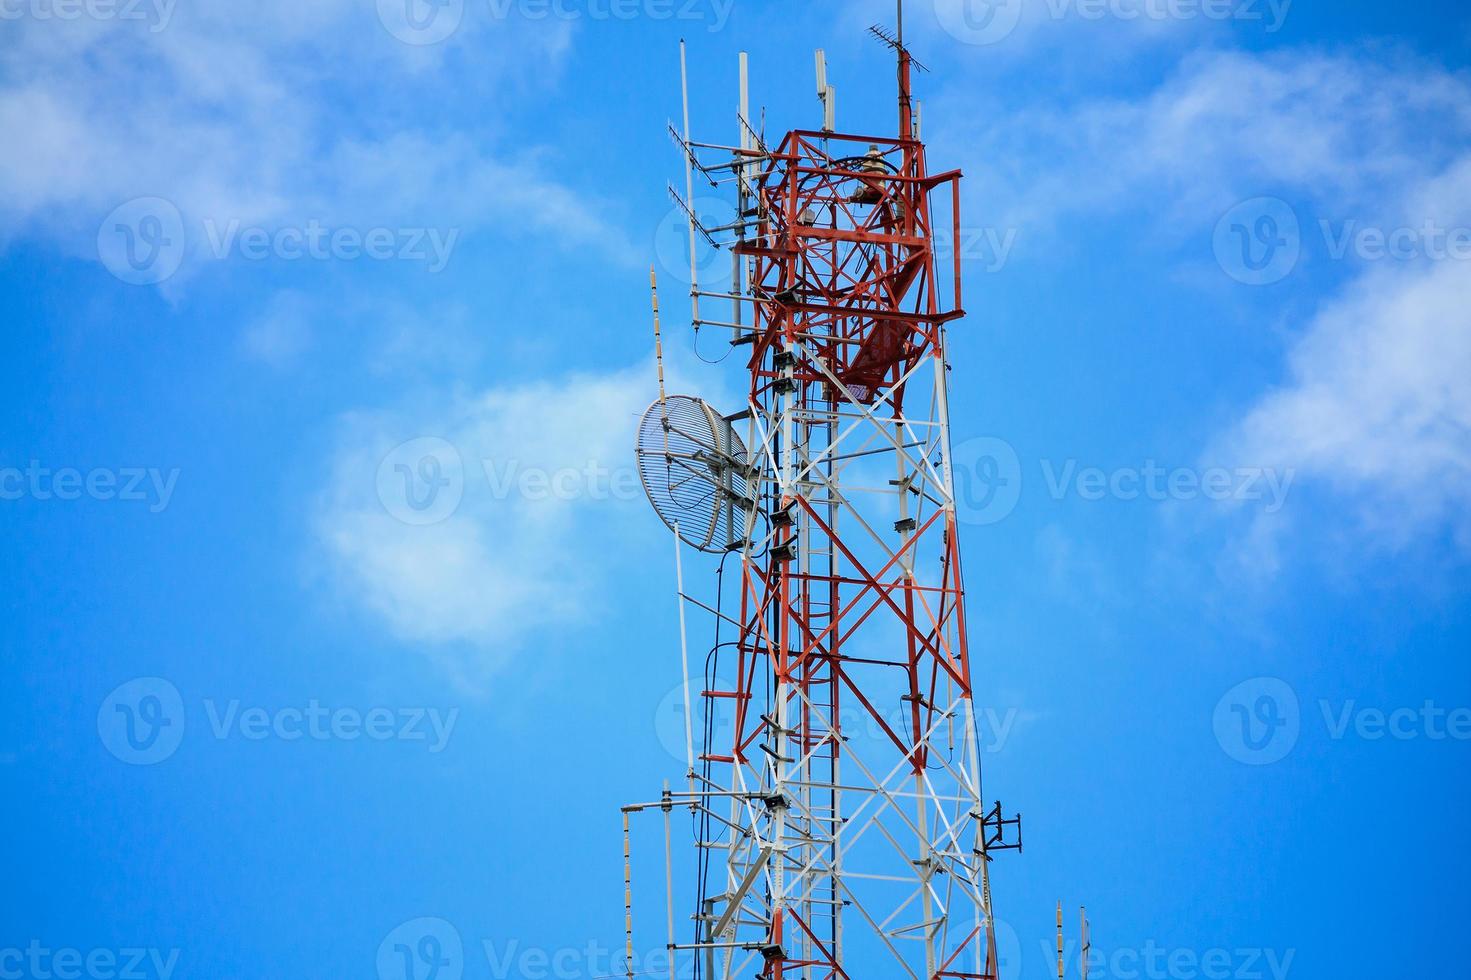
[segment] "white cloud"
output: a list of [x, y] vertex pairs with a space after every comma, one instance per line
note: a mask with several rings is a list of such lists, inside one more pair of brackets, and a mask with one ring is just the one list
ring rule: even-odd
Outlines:
[[[652, 356], [618, 371], [576, 374], [445, 397], [426, 387], [412, 408], [344, 415], [315, 514], [316, 543], [334, 593], [473, 687], [536, 641], [543, 650], [555, 632], [593, 622], [606, 609], [604, 596], [626, 578], [634, 552], [652, 544], [656, 562], [668, 556], [659, 519], [648, 510], [634, 465], [634, 435], [640, 417], [656, 395]], [[682, 355], [671, 355], [668, 391], [701, 391], [717, 406], [738, 405], [715, 371]], [[418, 470], [426, 446], [439, 446], [447, 497], [431, 511], [406, 510], [407, 493], [423, 494], [434, 472]]]
[[[413, 645], [471, 683], [485, 679], [535, 637], [586, 623], [599, 614], [602, 596], [627, 570], [631, 546], [662, 536], [657, 520], [647, 509], [633, 464], [633, 439], [638, 419], [654, 396], [652, 358], [623, 370], [502, 386], [476, 393], [429, 400], [414, 408], [354, 414], [344, 418], [316, 513], [316, 539], [335, 590], [405, 643]], [[406, 506], [407, 493], [423, 494], [429, 483], [417, 478], [440, 475], [450, 482], [443, 508], [419, 513]], [[675, 364], [671, 371], [671, 391], [702, 389], [723, 405], [720, 388], [693, 383], [694, 365]], [[424, 446], [444, 446], [441, 469], [419, 471]], [[435, 443], [416, 443], [406, 457], [396, 447], [427, 438]]]
[[[1426, 268], [1374, 270], [1320, 311], [1290, 355], [1290, 381], [1264, 396], [1226, 437], [1222, 453], [1261, 465], [1296, 469], [1302, 478], [1315, 478], [1363, 503], [1358, 512], [1362, 526], [1383, 543], [1394, 547], [1446, 526], [1457, 532], [1461, 545], [1471, 550], [1471, 331], [1471, 270], [1465, 262], [1443, 261]], [[1259, 545], [1266, 529], [1252, 531]]]
[[[1232, 205], [1263, 194], [1285, 197], [1300, 213], [1305, 251], [1325, 220], [1335, 228], [1422, 228], [1428, 220], [1444, 230], [1471, 227], [1471, 77], [1390, 49], [1327, 53], [1295, 49], [1267, 55], [1211, 51], [1185, 56], [1160, 86], [1136, 99], [1088, 98], [1060, 110], [1027, 110], [968, 128], [973, 151], [965, 166], [984, 219], [1021, 227], [1024, 243], [1102, 218], [1130, 219], [1132, 237], [1206, 252], [1214, 222]], [[1341, 259], [1347, 285], [1318, 300], [1290, 346], [1285, 380], [1250, 403], [1213, 441], [1202, 458], [1296, 472], [1300, 490], [1325, 489], [1343, 506], [1309, 514], [1291, 505], [1281, 515], [1258, 515], [1235, 544], [1233, 555], [1250, 573], [1270, 577], [1284, 560], [1282, 544], [1293, 523], [1324, 526], [1346, 509], [1358, 534], [1392, 548], [1450, 529], [1471, 548], [1471, 381], [1471, 263], [1452, 259], [1370, 259], [1352, 253]], [[1270, 295], [1221, 277], [1214, 300], [1255, 305]], [[1319, 263], [1328, 257], [1322, 239], [1310, 246]], [[933, 116], [962, 118], [948, 106]], [[1279, 288], [1310, 285], [1309, 277]]]
[[[632, 432], [649, 393], [648, 371], [628, 371], [492, 389], [419, 410], [355, 415], [345, 419], [317, 522], [318, 536], [341, 589], [404, 641], [441, 649], [459, 645], [473, 651], [476, 663], [460, 665], [468, 670], [495, 668], [532, 632], [577, 622], [592, 612], [596, 541], [606, 542], [610, 516], [632, 502], [615, 491], [613, 472], [629, 472]], [[426, 437], [447, 442], [460, 463], [443, 469], [462, 496], [452, 515], [428, 525], [406, 524], [403, 494], [424, 489], [399, 485], [380, 468], [402, 442]], [[543, 492], [542, 477], [562, 485]]]
[[[1130, 213], [1149, 215], [1153, 232], [1176, 240], [1198, 232], [1198, 221], [1217, 218], [1230, 204], [1280, 187], [1335, 213], [1382, 221], [1405, 214], [1407, 190], [1453, 166], [1471, 129], [1471, 79], [1404, 56], [1334, 55], [1295, 50], [1271, 55], [1210, 51], [1186, 56], [1156, 89], [1137, 99], [1090, 98], [1057, 110], [1028, 105], [1021, 111], [956, 126], [946, 138], [970, 148], [965, 164], [974, 201], [968, 210], [1032, 236], [1071, 216]], [[930, 117], [947, 121], [977, 118], [953, 103], [972, 94], [958, 89]]]
[[[530, 217], [532, 227], [572, 246], [590, 245], [623, 255], [625, 237], [603, 215], [604, 207], [557, 181], [529, 149], [507, 150], [498, 137], [494, 107], [522, 85], [517, 70], [535, 64], [541, 78], [567, 45], [567, 26], [468, 17], [460, 33], [437, 47], [419, 48], [397, 42], [377, 21], [373, 5], [337, 0], [300, 4], [276, 0], [246, 5], [210, 0], [178, 6], [161, 30], [130, 20], [7, 20], [0, 67], [0, 218], [10, 239], [34, 237], [82, 257], [95, 257], [97, 228], [108, 211], [135, 197], [162, 196], [183, 212], [195, 259], [207, 257], [202, 222], [296, 228], [314, 219], [330, 226], [504, 227], [509, 216]], [[473, 126], [445, 124], [467, 102], [486, 108]], [[475, 72], [464, 71], [453, 53], [472, 42], [477, 52]]]
[[263, 312], [245, 328], [241, 341], [243, 352], [249, 357], [279, 369], [293, 366], [313, 341], [312, 319], [314, 314], [311, 305], [305, 296], [295, 291], [283, 291], [274, 296]]

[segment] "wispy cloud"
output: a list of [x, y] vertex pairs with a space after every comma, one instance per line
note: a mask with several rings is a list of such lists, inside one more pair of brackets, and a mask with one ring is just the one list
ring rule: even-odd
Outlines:
[[[1394, 548], [1446, 527], [1454, 532], [1461, 548], [1471, 551], [1471, 356], [1471, 270], [1463, 263], [1443, 262], [1428, 268], [1374, 270], [1319, 312], [1290, 354], [1290, 380], [1264, 395], [1224, 437], [1220, 452], [1296, 469], [1302, 478], [1316, 478], [1357, 503], [1358, 524], [1382, 544]], [[1272, 542], [1270, 525], [1254, 528], [1249, 543], [1254, 553]]]
[[[634, 463], [633, 439], [638, 421], [656, 394], [651, 356], [619, 370], [577, 373], [450, 394], [423, 388], [397, 407], [353, 412], [341, 418], [314, 514], [315, 549], [331, 593], [468, 685], [478, 686], [515, 657], [561, 630], [577, 629], [607, 612], [601, 600], [627, 574], [632, 556], [652, 545], [660, 561], [667, 556], [662, 525], [647, 507]], [[739, 404], [714, 372], [685, 355], [673, 354], [667, 366], [670, 392], [701, 392], [725, 412]]]
[[1033, 107], [994, 117], [944, 107], [932, 115], [944, 119], [974, 119], [945, 136], [972, 148], [965, 163], [975, 201], [971, 212], [1024, 228], [1027, 239], [1056, 229], [1059, 222], [1082, 216], [1146, 214], [1145, 230], [1177, 242], [1242, 198], [1286, 187], [1340, 211], [1384, 213], [1409, 206], [1408, 193], [1457, 162], [1471, 128], [1471, 79], [1397, 53], [1332, 54], [1296, 51], [1270, 55], [1212, 51], [1186, 55], [1157, 87], [1136, 98], [1084, 98], [1061, 106]]
[[248, 324], [241, 337], [241, 349], [247, 357], [279, 369], [293, 367], [313, 342], [312, 318], [313, 313], [309, 299], [299, 292], [288, 290], [275, 295], [261, 314]]
[[319, 504], [315, 530], [336, 589], [407, 644], [415, 645], [470, 679], [484, 677], [516, 652], [531, 633], [582, 623], [596, 608], [594, 586], [600, 581], [597, 558], [617, 537], [615, 515], [634, 502], [625, 490], [615, 488], [616, 473], [631, 473], [632, 433], [649, 391], [648, 372], [631, 370], [494, 388], [411, 409], [352, 414], [342, 421], [329, 479]]
[[[561, 182], [533, 148], [511, 150], [498, 138], [494, 95], [521, 87], [517, 68], [554, 61], [567, 45], [564, 25], [540, 25], [534, 32], [513, 21], [476, 20], [444, 45], [423, 50], [389, 37], [368, 5], [336, 0], [304, 5], [273, 1], [245, 6], [212, 0], [173, 9], [164, 25], [124, 19], [8, 19], [0, 67], [0, 125], [8, 135], [0, 151], [0, 217], [10, 237], [43, 240], [81, 257], [95, 257], [98, 228], [106, 214], [134, 197], [163, 196], [182, 214], [194, 259], [208, 258], [201, 224], [294, 227], [313, 220], [341, 227], [452, 227], [465, 233], [521, 215], [527, 228], [562, 245], [599, 247], [609, 255], [625, 255], [627, 243], [600, 203]], [[447, 125], [444, 91], [484, 100], [485, 117], [469, 130]], [[467, 78], [453, 52], [473, 39], [485, 68]]]
[[[966, 168], [985, 195], [977, 204], [997, 221], [1023, 227], [1022, 239], [1032, 248], [1084, 222], [1145, 215], [1130, 234], [1136, 244], [1156, 248], [1162, 273], [1209, 252], [1213, 226], [1229, 208], [1258, 195], [1280, 195], [1285, 215], [1295, 207], [1301, 218], [1300, 245], [1316, 262], [1340, 262], [1327, 295], [1306, 291], [1324, 280], [1306, 278], [1291, 307], [1310, 311], [1304, 322], [1287, 324], [1290, 341], [1285, 378], [1242, 407], [1240, 416], [1203, 448], [1203, 458], [1238, 460], [1297, 473], [1299, 484], [1337, 495], [1346, 506], [1325, 513], [1258, 516], [1244, 529], [1232, 551], [1253, 573], [1269, 577], [1281, 566], [1283, 540], [1294, 523], [1320, 523], [1343, 511], [1360, 514], [1358, 530], [1393, 547], [1451, 528], [1463, 548], [1471, 545], [1471, 526], [1465, 519], [1471, 479], [1471, 263], [1424, 244], [1419, 230], [1462, 231], [1471, 227], [1471, 77], [1390, 49], [1272, 54], [1205, 52], [1185, 56], [1161, 85], [1133, 99], [1087, 97], [1065, 108], [1012, 114], [969, 129], [976, 150]], [[1402, 258], [1380, 258], [1372, 249], [1342, 249], [1349, 236], [1363, 229], [1388, 238], [1401, 231], [1418, 246]], [[1255, 306], [1267, 296], [1220, 275], [1212, 292], [1219, 303]]]

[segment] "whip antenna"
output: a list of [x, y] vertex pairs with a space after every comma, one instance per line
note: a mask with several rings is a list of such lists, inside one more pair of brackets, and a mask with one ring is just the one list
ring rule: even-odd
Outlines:
[[655, 352], [660, 405], [664, 406], [666, 402], [665, 384], [660, 319], [660, 311], [656, 272], [655, 266], [650, 266], [650, 280], [653, 316], [653, 327], [655, 343]]

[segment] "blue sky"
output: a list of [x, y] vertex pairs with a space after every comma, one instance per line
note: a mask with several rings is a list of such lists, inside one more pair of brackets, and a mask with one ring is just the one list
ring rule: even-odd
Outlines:
[[[393, 947], [445, 962], [438, 976], [600, 976], [622, 938], [619, 809], [683, 772], [669, 746], [678, 666], [669, 540], [630, 480], [632, 426], [653, 392], [646, 267], [660, 265], [673, 385], [731, 405], [739, 370], [702, 364], [687, 328], [667, 183], [681, 172], [664, 124], [679, 113], [677, 39], [689, 39], [696, 133], [734, 138], [736, 52], [747, 50], [769, 134], [819, 124], [810, 51], [826, 48], [842, 129], [892, 131], [892, 64], [864, 29], [893, 15], [887, 3], [642, 0], [625, 4], [471, 0], [439, 10], [360, 0], [103, 4], [5, 0], [0, 44], [0, 526], [4, 531], [0, 780], [6, 795], [0, 856], [0, 976], [405, 977]], [[1089, 906], [1099, 977], [1460, 976], [1457, 929], [1471, 914], [1465, 811], [1471, 758], [1471, 313], [1471, 18], [1459, 3], [1013, 1], [994, 12], [936, 0], [909, 5], [932, 167], [963, 169], [968, 318], [951, 331], [954, 435], [970, 500], [964, 539], [979, 700], [995, 720], [986, 789], [1026, 815], [1027, 851], [995, 863], [996, 901], [1015, 976], [1045, 977], [1054, 903]]]

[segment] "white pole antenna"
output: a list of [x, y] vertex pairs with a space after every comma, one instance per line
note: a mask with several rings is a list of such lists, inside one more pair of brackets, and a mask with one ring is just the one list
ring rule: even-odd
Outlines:
[[688, 222], [692, 325], [697, 332], [700, 324], [696, 234], [695, 202], [693, 196], [693, 163], [690, 150], [690, 118], [686, 42], [680, 39], [680, 59], [683, 119], [683, 131], [686, 171], [686, 207]]
[[[743, 50], [739, 55], [738, 147], [742, 150], [754, 149], [755, 142], [749, 116], [749, 56]], [[730, 292], [732, 296], [732, 319], [736, 339], [744, 333], [743, 304], [746, 293], [744, 260], [736, 249], [732, 249]], [[749, 157], [738, 153], [735, 171], [737, 179], [737, 238], [743, 244], [747, 237], [746, 214], [750, 206], [751, 188], [748, 178]]]
[[1089, 961], [1091, 954], [1091, 940], [1088, 920], [1086, 914], [1086, 908], [1080, 908], [1081, 927], [1080, 972], [1081, 980], [1088, 980], [1089, 972]]

